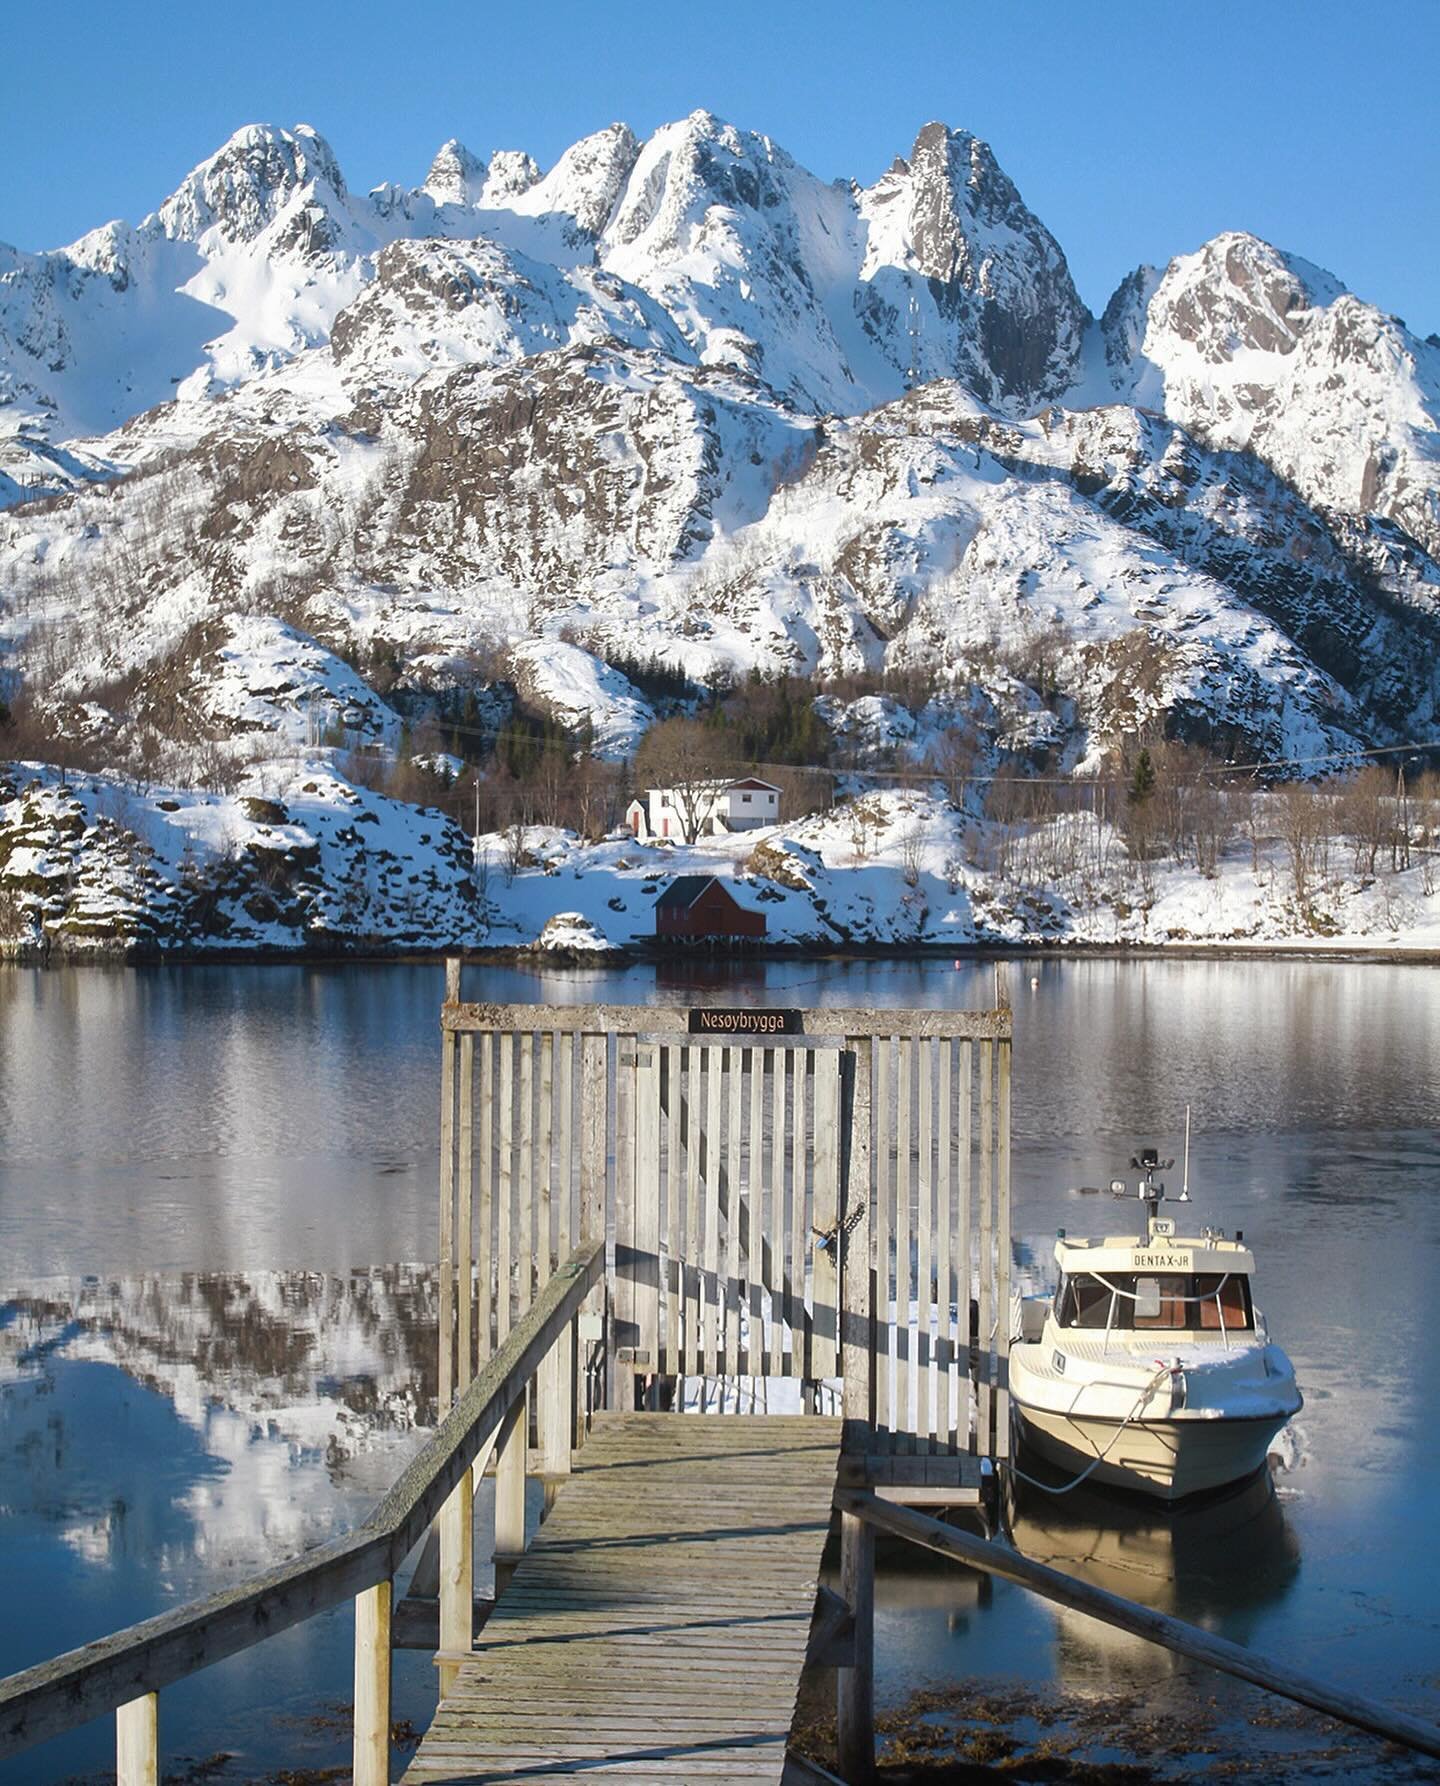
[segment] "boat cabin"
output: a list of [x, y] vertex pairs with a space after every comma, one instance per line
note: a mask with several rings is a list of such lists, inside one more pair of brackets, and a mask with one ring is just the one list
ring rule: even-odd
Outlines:
[[1056, 1259], [1060, 1272], [1053, 1307], [1058, 1328], [1112, 1331], [1201, 1332], [1231, 1333], [1255, 1330], [1250, 1284], [1254, 1256], [1237, 1242], [1207, 1235], [1197, 1240], [1172, 1238], [1141, 1240], [1130, 1237], [1093, 1242], [1077, 1241], [1056, 1245]]

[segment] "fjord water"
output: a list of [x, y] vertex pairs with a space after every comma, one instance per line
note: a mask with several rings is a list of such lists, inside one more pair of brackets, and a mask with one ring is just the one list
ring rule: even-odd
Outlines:
[[[440, 967], [397, 965], [0, 970], [0, 1579], [6, 1583], [0, 1675], [245, 1575], [359, 1519], [422, 1433], [433, 1402], [433, 1339]], [[1186, 1103], [1193, 1107], [1192, 1212], [1197, 1221], [1243, 1228], [1259, 1259], [1258, 1297], [1307, 1397], [1276, 1469], [1277, 1492], [1176, 1522], [1088, 1496], [1017, 1508], [1016, 1538], [1035, 1554], [1311, 1671], [1433, 1718], [1440, 1716], [1440, 1635], [1434, 1542], [1440, 1402], [1427, 1337], [1440, 1257], [1440, 979], [1431, 967], [1377, 963], [1076, 960], [1015, 965], [1015, 1231], [1039, 1260], [1059, 1224], [1076, 1233], [1123, 1230], [1132, 1212], [1068, 1187], [1108, 1183], [1140, 1143], [1178, 1153]], [[929, 1567], [891, 1573], [881, 1585], [877, 1657], [883, 1698], [970, 1675], [1054, 1683], [1078, 1695], [1138, 1691], [1160, 1710], [1212, 1695], [1244, 1715], [1242, 1691], [1009, 1589]], [[350, 1698], [348, 1615], [318, 1620], [161, 1696], [166, 1756], [239, 1752], [230, 1779], [344, 1756], [344, 1724], [313, 1714]], [[669, 970], [467, 969], [466, 994], [506, 1000], [955, 1006], [990, 1003], [991, 968], [929, 960], [753, 964], [695, 985]], [[0, 1783], [45, 1782], [105, 1767], [111, 1732], [106, 1721], [0, 1768]], [[396, 1715], [423, 1719], [434, 1689], [428, 1656], [399, 1657]], [[1377, 1752], [1336, 1765], [1385, 1772]]]

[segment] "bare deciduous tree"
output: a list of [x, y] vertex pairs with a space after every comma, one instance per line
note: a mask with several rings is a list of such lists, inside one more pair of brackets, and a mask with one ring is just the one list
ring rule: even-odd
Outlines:
[[678, 717], [660, 721], [649, 729], [636, 752], [632, 766], [637, 787], [669, 788], [684, 843], [694, 843], [713, 808], [717, 784], [734, 774], [733, 766], [727, 763], [724, 742], [715, 729], [693, 719]]

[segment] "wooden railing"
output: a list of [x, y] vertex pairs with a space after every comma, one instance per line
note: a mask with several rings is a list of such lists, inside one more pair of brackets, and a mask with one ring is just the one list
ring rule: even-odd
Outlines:
[[874, 1600], [875, 1532], [880, 1532], [1000, 1578], [1178, 1654], [1244, 1680], [1352, 1726], [1425, 1755], [1440, 1758], [1440, 1728], [1400, 1710], [1307, 1675], [1238, 1644], [1029, 1559], [1004, 1543], [978, 1538], [911, 1509], [894, 1505], [871, 1494], [841, 1489], [835, 1497], [841, 1523], [841, 1591], [849, 1650], [837, 1672], [837, 1742], [839, 1770], [848, 1786], [872, 1786], [875, 1770], [874, 1682]]
[[0, 1681], [0, 1758], [33, 1745], [111, 1711], [116, 1713], [117, 1786], [155, 1786], [159, 1776], [157, 1695], [162, 1688], [350, 1599], [355, 1600], [354, 1786], [384, 1786], [389, 1777], [391, 1592], [393, 1578], [408, 1554], [442, 1515], [440, 1610], [444, 1638], [468, 1650], [473, 1612], [469, 1530], [457, 1530], [456, 1508], [470, 1509], [471, 1469], [486, 1443], [519, 1431], [519, 1549], [522, 1545], [526, 1392], [543, 1365], [573, 1408], [577, 1318], [582, 1302], [604, 1277], [604, 1241], [583, 1243], [553, 1275], [445, 1417], [432, 1438], [357, 1530], [236, 1586], [148, 1620]]

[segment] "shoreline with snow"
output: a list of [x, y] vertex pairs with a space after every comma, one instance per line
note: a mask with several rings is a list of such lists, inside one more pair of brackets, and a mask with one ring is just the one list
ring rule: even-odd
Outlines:
[[[138, 786], [112, 774], [68, 775], [35, 763], [0, 765], [0, 959], [31, 963], [345, 962], [442, 958], [605, 966], [664, 960], [1029, 957], [1272, 957], [1440, 961], [1440, 878], [1428, 828], [1397, 866], [1361, 872], [1364, 850], [1336, 835], [1300, 844], [1282, 832], [1287, 807], [1258, 795], [1243, 832], [1232, 826], [1198, 867], [1192, 854], [1135, 857], [1116, 827], [1083, 810], [1007, 827], [929, 791], [884, 790], [784, 824], [677, 844], [615, 833], [591, 843], [558, 826], [519, 826], [473, 840], [450, 818], [350, 783], [325, 753], [255, 767], [232, 793]], [[765, 939], [682, 943], [656, 938], [656, 905], [678, 875], [716, 877], [740, 905], [765, 918]]]
[[620, 968], [655, 963], [695, 962], [709, 965], [735, 962], [921, 960], [937, 962], [1103, 960], [1221, 960], [1250, 958], [1283, 961], [1440, 965], [1440, 948], [1432, 943], [1364, 943], [1344, 938], [1327, 942], [1124, 944], [1085, 941], [977, 944], [967, 946], [874, 944], [828, 949], [781, 944], [718, 950], [624, 948], [585, 954], [537, 949], [527, 945], [466, 946], [438, 943], [432, 946], [279, 948], [275, 947], [168, 947], [118, 944], [77, 950], [0, 941], [0, 968], [19, 967], [118, 969], [135, 967], [292, 966], [321, 967], [437, 964], [456, 956], [467, 966], [506, 965], [548, 971], [558, 967]]

